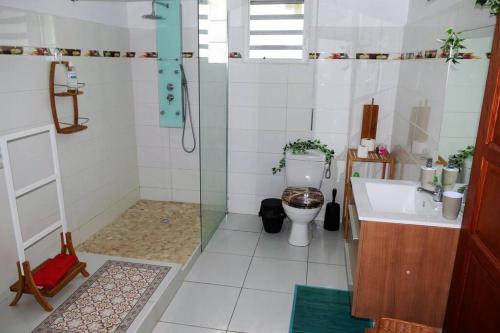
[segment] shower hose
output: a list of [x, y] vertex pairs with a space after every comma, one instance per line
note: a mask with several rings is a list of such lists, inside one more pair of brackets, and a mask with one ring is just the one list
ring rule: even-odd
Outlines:
[[[183, 65], [181, 64], [180, 66], [182, 78], [182, 82], [183, 108], [183, 121], [182, 142], [182, 146], [184, 151], [188, 153], [192, 153], [196, 148], [196, 139], [193, 121], [192, 120], [192, 114], [189, 93], [188, 85]], [[185, 141], [185, 135], [187, 123], [187, 118], [189, 118], [190, 126], [193, 140], [193, 144], [192, 148], [187, 148]]]

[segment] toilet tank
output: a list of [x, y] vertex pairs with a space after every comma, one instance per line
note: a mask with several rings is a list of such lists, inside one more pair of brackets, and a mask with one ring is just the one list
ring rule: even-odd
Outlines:
[[287, 152], [285, 157], [286, 159], [286, 167], [285, 169], [287, 186], [306, 187], [313, 187], [319, 189], [323, 179], [325, 168], [325, 156], [322, 152], [314, 150], [309, 150], [302, 154], [294, 154], [291, 152]]

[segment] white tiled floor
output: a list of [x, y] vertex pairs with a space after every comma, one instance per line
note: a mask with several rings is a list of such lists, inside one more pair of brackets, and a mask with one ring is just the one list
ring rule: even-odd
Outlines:
[[347, 290], [346, 271], [344, 257], [343, 239], [340, 232], [329, 232], [318, 226], [313, 229], [313, 239], [310, 246], [301, 248], [290, 246], [287, 241], [290, 223], [286, 222], [280, 234], [267, 234], [262, 229], [262, 223], [257, 215], [229, 214], [227, 220], [223, 222], [208, 245], [206, 250], [197, 260], [188, 276], [153, 333], [213, 333], [228, 332], [257, 333], [273, 333], [288, 332], [293, 300], [293, 289], [295, 284], [303, 284]]

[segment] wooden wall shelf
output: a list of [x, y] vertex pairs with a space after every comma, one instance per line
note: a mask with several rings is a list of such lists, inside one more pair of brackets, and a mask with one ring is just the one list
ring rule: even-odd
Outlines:
[[[56, 86], [62, 87], [66, 87], [66, 85], [55, 84], [55, 71], [57, 65], [64, 65], [68, 71], [69, 67], [69, 62], [65, 61], [53, 61], [52, 63], [51, 61], [49, 82], [50, 96], [51, 110], [54, 123], [57, 133], [64, 134], [69, 134], [78, 132], [89, 128], [85, 125], [80, 123], [81, 118], [79, 117], [78, 104], [78, 96], [83, 94], [82, 90], [56, 92], [55, 89]], [[66, 124], [60, 121], [58, 115], [57, 110], [56, 101], [55, 97], [71, 97], [73, 104], [73, 123], [70, 124]], [[61, 127], [61, 125], [69, 125], [65, 127]]]
[[[382, 156], [376, 152], [369, 152], [368, 157], [366, 158], [361, 158], [357, 156], [357, 149], [349, 149], [347, 154], [346, 163], [346, 170], [344, 194], [343, 207], [343, 214], [342, 221], [344, 238], [347, 239], [349, 230], [349, 221], [348, 208], [353, 200], [352, 197], [351, 179], [353, 172], [353, 166], [355, 162], [374, 163], [382, 164], [382, 170], [381, 179], [394, 179], [394, 174], [395, 170], [394, 165], [395, 163], [393, 155]], [[389, 172], [387, 176], [387, 167], [389, 167]]]
[[73, 125], [71, 126], [66, 127], [59, 129], [61, 130], [57, 132], [59, 133], [64, 134], [69, 134], [77, 132], [82, 131], [88, 128], [87, 126], [83, 125]]
[[68, 97], [72, 96], [83, 95], [83, 91], [78, 91], [76, 92], [60, 92], [54, 93], [54, 96], [61, 97]]

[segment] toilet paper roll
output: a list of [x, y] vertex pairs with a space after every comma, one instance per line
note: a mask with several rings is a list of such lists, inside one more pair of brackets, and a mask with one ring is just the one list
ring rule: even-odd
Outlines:
[[363, 138], [361, 141], [361, 145], [368, 148], [368, 152], [369, 150], [371, 152], [375, 150], [375, 140], [370, 138]]
[[368, 158], [368, 147], [362, 146], [364, 145], [358, 145], [357, 154], [358, 157], [361, 158]]

